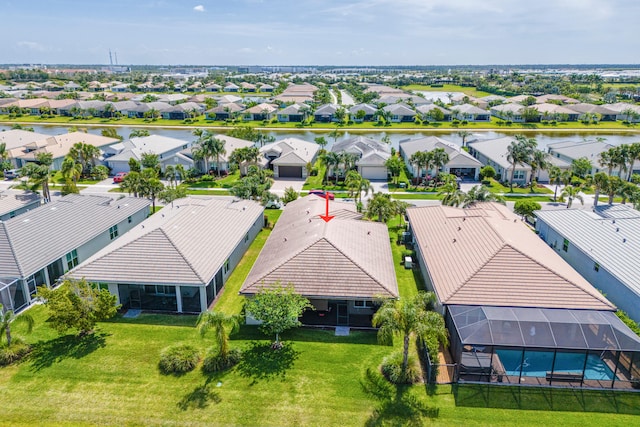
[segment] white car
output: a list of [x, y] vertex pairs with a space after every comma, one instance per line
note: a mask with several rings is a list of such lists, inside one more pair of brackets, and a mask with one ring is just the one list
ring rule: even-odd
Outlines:
[[9, 170], [4, 170], [4, 175], [5, 179], [14, 179], [19, 177], [20, 175], [20, 170], [18, 169], [11, 169]]
[[266, 202], [267, 203], [263, 206], [267, 209], [271, 208], [272, 209], [279, 209], [282, 207], [282, 203], [278, 200], [270, 200]]

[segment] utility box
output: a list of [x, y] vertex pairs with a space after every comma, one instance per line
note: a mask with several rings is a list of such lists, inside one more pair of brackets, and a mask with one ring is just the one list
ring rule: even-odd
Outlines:
[[404, 265], [405, 269], [411, 269], [413, 265], [412, 258], [413, 257], [407, 256], [404, 259]]
[[405, 232], [402, 232], [402, 242], [406, 244], [412, 242], [411, 233], [407, 231], [403, 231]]

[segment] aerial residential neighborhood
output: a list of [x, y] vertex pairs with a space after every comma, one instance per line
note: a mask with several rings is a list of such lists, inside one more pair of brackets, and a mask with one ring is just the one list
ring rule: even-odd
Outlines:
[[14, 426], [157, 425], [214, 426], [637, 425], [640, 413], [640, 65], [632, 63], [637, 47], [637, 5], [627, 0], [604, 2], [369, 2], [347, 1], [123, 2], [105, 4], [24, 2], [4, 4], [0, 77], [0, 424]]

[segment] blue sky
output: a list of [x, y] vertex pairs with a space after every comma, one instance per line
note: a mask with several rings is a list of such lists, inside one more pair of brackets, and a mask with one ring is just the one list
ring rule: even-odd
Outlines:
[[288, 65], [389, 65], [587, 63], [639, 63], [640, 40], [637, 22], [640, 17], [640, 2], [636, 0], [195, 0], [102, 0], [39, 0], [1, 0], [3, 41], [0, 45], [0, 63], [36, 63], [107, 64], [109, 49], [116, 51], [119, 64]]

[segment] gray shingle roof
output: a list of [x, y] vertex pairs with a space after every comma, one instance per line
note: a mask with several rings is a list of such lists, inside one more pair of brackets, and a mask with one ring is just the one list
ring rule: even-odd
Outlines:
[[0, 216], [22, 208], [28, 205], [38, 203], [41, 199], [39, 194], [26, 191], [9, 190], [0, 190]]
[[635, 293], [640, 296], [640, 271], [638, 264], [640, 257], [640, 213], [628, 206], [623, 205], [611, 206], [599, 206], [596, 213], [590, 211], [578, 209], [567, 209], [535, 212], [538, 218], [567, 239], [582, 252], [586, 254], [611, 274], [616, 277]]
[[225, 262], [263, 212], [263, 207], [253, 201], [244, 200], [236, 201], [197, 198], [186, 198], [174, 202], [173, 207], [167, 206], [76, 268], [69, 275], [76, 278], [84, 277], [88, 280], [99, 282], [123, 282], [137, 284], [179, 284], [206, 285]]
[[[511, 143], [517, 140], [514, 138], [509, 136], [500, 138], [469, 143], [469, 146], [506, 170], [510, 170], [511, 164], [507, 159], [508, 153], [507, 148]], [[531, 166], [524, 164], [516, 164], [516, 170], [530, 170]]]
[[0, 223], [0, 260], [6, 261], [12, 259], [19, 271], [19, 277], [26, 277], [103, 233], [111, 227], [143, 209], [148, 209], [150, 202], [146, 199], [126, 197], [116, 200], [108, 197], [69, 195], [58, 201], [47, 204], [11, 219]]
[[312, 195], [297, 200], [288, 204], [248, 276], [241, 290], [241, 294], [255, 294], [262, 287], [279, 281], [283, 284], [291, 282], [296, 291], [308, 297], [357, 298], [371, 298], [376, 296], [398, 297], [398, 290], [387, 228], [384, 224], [352, 219], [358, 215], [352, 202], [330, 202], [330, 215], [337, 216], [327, 223], [318, 216], [325, 213], [325, 199]]

